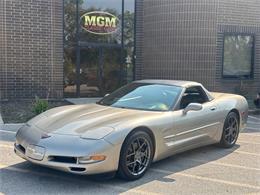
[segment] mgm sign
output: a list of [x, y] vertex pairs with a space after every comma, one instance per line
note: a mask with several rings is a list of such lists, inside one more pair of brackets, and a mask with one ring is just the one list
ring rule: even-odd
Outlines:
[[102, 35], [114, 33], [116, 31], [117, 31], [119, 24], [119, 19], [115, 16], [114, 15], [107, 12], [97, 11], [92, 11], [94, 12], [89, 12], [82, 15], [81, 18], [81, 24], [82, 28], [89, 32], [94, 34], [98, 34]]

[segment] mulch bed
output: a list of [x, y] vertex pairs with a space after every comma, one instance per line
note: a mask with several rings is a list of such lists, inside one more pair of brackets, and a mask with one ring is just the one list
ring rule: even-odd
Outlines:
[[[32, 111], [32, 107], [34, 100], [24, 100], [22, 101], [8, 101], [0, 102], [0, 110], [4, 123], [22, 123], [27, 122], [27, 121], [35, 116], [36, 116]], [[48, 109], [50, 109], [56, 107], [67, 105], [68, 105], [72, 104], [64, 100], [58, 101], [54, 100], [56, 101], [48, 101], [48, 105], [49, 105]]]

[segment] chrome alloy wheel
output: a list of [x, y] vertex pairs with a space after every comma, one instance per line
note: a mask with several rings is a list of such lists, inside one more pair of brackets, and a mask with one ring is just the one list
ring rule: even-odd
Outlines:
[[239, 126], [238, 128], [238, 122], [237, 118], [233, 115], [229, 117], [226, 123], [224, 130], [224, 137], [226, 142], [231, 145], [234, 144], [234, 141], [235, 143], [238, 135]]
[[139, 175], [143, 173], [146, 169], [149, 164], [149, 161], [151, 157], [151, 147], [148, 140], [144, 137], [140, 137], [132, 141], [127, 150], [126, 161], [126, 165], [129, 172], [133, 175]]

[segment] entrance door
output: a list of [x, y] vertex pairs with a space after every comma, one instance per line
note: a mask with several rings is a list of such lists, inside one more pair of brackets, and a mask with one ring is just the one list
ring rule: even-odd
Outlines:
[[123, 84], [120, 79], [122, 75], [122, 68], [120, 65], [121, 59], [121, 55], [120, 48], [115, 48], [93, 47], [86, 48], [81, 48], [80, 53], [80, 97], [98, 97], [103, 96], [108, 93], [110, 93], [119, 87], [121, 83]]
[[121, 79], [124, 78], [123, 73], [124, 75], [123, 67], [121, 64], [121, 49], [119, 48], [104, 48], [103, 51], [103, 62], [102, 69], [103, 67], [102, 74], [102, 79], [103, 85], [104, 95], [112, 92], [118, 88], [122, 85], [126, 83]]

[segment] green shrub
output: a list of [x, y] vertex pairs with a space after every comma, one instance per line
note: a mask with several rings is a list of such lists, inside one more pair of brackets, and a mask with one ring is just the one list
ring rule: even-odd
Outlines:
[[33, 113], [37, 115], [41, 113], [46, 111], [48, 108], [48, 102], [47, 100], [43, 100], [36, 96], [35, 98], [35, 102], [33, 102], [32, 109]]

